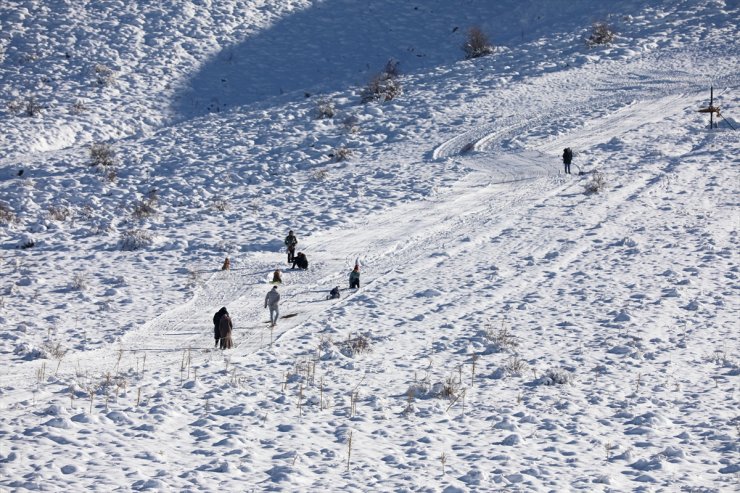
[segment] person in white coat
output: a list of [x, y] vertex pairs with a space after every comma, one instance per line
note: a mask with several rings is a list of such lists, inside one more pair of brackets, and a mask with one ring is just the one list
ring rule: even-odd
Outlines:
[[269, 307], [270, 315], [270, 322], [271, 326], [275, 326], [279, 317], [279, 307], [280, 295], [278, 291], [278, 287], [274, 286], [267, 294], [265, 298], [265, 308]]

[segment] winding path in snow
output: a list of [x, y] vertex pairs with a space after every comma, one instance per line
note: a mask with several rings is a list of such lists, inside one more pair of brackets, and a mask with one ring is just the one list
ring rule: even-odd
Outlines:
[[[609, 141], [623, 130], [635, 128], [647, 123], [660, 121], [708, 95], [707, 80], [680, 68], [684, 65], [693, 65], [702, 54], [667, 51], [646, 54], [629, 61], [603, 62], [596, 71], [591, 67], [580, 67], [544, 75], [532, 81], [525, 80], [496, 94], [498, 98], [506, 101], [498, 111], [510, 111], [505, 114], [492, 114], [492, 122], [467, 129], [437, 145], [431, 153], [432, 159], [441, 160], [476, 152], [501, 152], [502, 144], [536, 128], [544, 128], [544, 135], [528, 139], [526, 149], [548, 155], [559, 154], [564, 147], [581, 148]], [[715, 85], [738, 85], [738, 79], [737, 75], [714, 80]], [[538, 176], [538, 167], [528, 168], [521, 166], [522, 174], [528, 177]], [[561, 101], [561, 94], [568, 94], [570, 99]], [[706, 53], [704, 57], [719, 56]], [[520, 102], [513, 106], [510, 101]]]

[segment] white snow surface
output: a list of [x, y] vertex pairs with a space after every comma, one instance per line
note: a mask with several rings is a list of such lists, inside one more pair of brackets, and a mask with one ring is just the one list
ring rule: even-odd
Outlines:
[[[99, 0], [4, 0], [0, 6], [0, 481], [0, 491], [587, 491], [740, 491], [739, 355], [740, 9], [732, 0], [500, 0], [316, 0]], [[362, 90], [391, 58], [399, 62], [401, 94], [390, 101], [361, 104]], [[212, 313], [226, 305], [234, 322], [234, 349], [213, 349]], [[281, 319], [271, 331], [263, 301], [275, 268], [283, 268]], [[471, 26], [479, 26], [496, 48], [492, 55], [466, 61], [461, 47]], [[289, 269], [282, 240], [291, 228], [311, 263], [306, 271]], [[588, 47], [584, 43], [597, 19], [609, 23], [619, 35], [611, 45]], [[716, 129], [698, 109], [708, 105], [710, 84], [723, 114]], [[105, 145], [114, 153], [107, 166], [92, 165], [91, 147]], [[573, 175], [562, 173], [562, 148], [574, 149]], [[350, 291], [347, 274], [359, 260], [362, 287]], [[340, 300], [325, 299], [336, 284], [343, 288]], [[598, 193], [585, 192], [598, 176], [604, 179]]]

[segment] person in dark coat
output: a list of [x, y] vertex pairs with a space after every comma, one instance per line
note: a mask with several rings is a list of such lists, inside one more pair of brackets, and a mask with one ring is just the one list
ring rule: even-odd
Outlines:
[[220, 349], [229, 349], [233, 348], [232, 333], [233, 326], [230, 317], [227, 313], [222, 316], [219, 322], [220, 342]]
[[282, 281], [281, 273], [280, 269], [276, 269], [273, 274], [273, 277], [272, 282], [275, 283], [280, 283], [281, 285]]
[[219, 341], [221, 337], [220, 332], [220, 321], [223, 315], [228, 315], [228, 311], [227, 311], [226, 307], [222, 307], [219, 311], [214, 314], [213, 318], [214, 330], [215, 346], [219, 346]]
[[288, 259], [288, 263], [294, 262], [295, 256], [295, 249], [298, 242], [297, 239], [292, 230], [291, 230], [286, 238], [285, 237], [284, 243], [286, 246]]
[[298, 253], [294, 259], [292, 267], [294, 270], [298, 265], [298, 268], [305, 270], [308, 269], [308, 262], [307, 258], [305, 254], [301, 252], [298, 252]]
[[571, 148], [565, 148], [563, 152], [563, 161], [566, 175], [567, 174], [571, 174], [570, 166], [573, 158], [573, 153]]
[[360, 265], [356, 264], [351, 272], [349, 276], [349, 282], [350, 288], [359, 288], [360, 286], [360, 275], [359, 266]]
[[336, 286], [331, 290], [329, 295], [328, 295], [327, 299], [336, 299], [340, 298], [340, 290], [338, 286]]

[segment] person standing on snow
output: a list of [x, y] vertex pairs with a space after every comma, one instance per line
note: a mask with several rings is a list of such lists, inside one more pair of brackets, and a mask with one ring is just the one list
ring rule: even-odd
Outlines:
[[272, 327], [274, 327], [279, 317], [279, 307], [280, 295], [277, 289], [277, 286], [274, 286], [267, 294], [265, 298], [265, 308], [269, 307], [270, 315], [270, 323]]
[[228, 312], [221, 317], [219, 322], [220, 342], [220, 349], [229, 349], [233, 348], [232, 333], [233, 326]]
[[570, 167], [573, 158], [573, 154], [572, 149], [568, 147], [564, 149], [563, 153], [563, 157], [562, 157], [566, 174], [571, 174]]
[[350, 288], [360, 288], [360, 277], [359, 264], [355, 264], [353, 269], [349, 275], [349, 284]]
[[284, 243], [287, 249], [288, 261], [289, 264], [294, 262], [295, 253], [295, 249], [298, 242], [297, 239], [292, 230], [291, 230], [286, 238], [285, 237]]
[[228, 315], [227, 307], [222, 307], [219, 311], [214, 314], [213, 318], [214, 330], [215, 346], [218, 346], [221, 337], [220, 332], [220, 321], [223, 315]]

